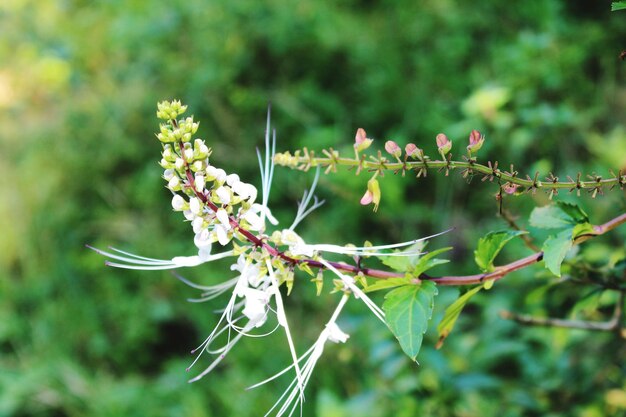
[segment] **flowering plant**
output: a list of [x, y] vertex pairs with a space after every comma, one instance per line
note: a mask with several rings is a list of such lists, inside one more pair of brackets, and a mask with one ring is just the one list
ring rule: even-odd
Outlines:
[[[157, 137], [162, 145], [163, 178], [172, 194], [171, 207], [181, 213], [192, 228], [197, 254], [164, 260], [143, 257], [113, 248], [109, 251], [91, 248], [109, 259], [107, 265], [120, 268], [157, 270], [193, 267], [219, 259], [231, 258], [234, 277], [212, 286], [199, 285], [179, 276], [180, 280], [202, 292], [200, 301], [212, 300], [226, 293], [230, 295], [216, 327], [194, 351], [196, 356], [190, 368], [206, 355], [214, 355], [209, 364], [190, 381], [196, 381], [211, 372], [243, 337], [264, 335], [276, 331], [283, 332], [293, 361], [285, 369], [250, 388], [259, 386], [291, 371], [294, 379], [267, 414], [290, 415], [304, 402], [306, 386], [327, 342], [345, 343], [349, 337], [338, 325], [339, 314], [350, 299], [358, 299], [394, 334], [403, 350], [412, 360], [416, 360], [434, 308], [434, 300], [440, 285], [475, 285], [447, 308], [438, 329], [440, 346], [451, 331], [463, 308], [473, 295], [514, 271], [543, 260], [549, 272], [560, 275], [565, 256], [572, 246], [613, 229], [626, 221], [626, 213], [602, 225], [592, 225], [587, 214], [575, 205], [561, 203], [535, 209], [531, 215], [531, 225], [555, 231], [535, 253], [506, 265], [496, 267], [493, 262], [503, 247], [515, 237], [526, 237], [523, 230], [490, 231], [479, 243], [474, 257], [481, 272], [475, 275], [434, 277], [425, 273], [430, 269], [447, 261], [436, 257], [451, 248], [444, 248], [427, 253], [423, 251], [426, 241], [435, 235], [394, 244], [374, 245], [367, 242], [362, 246], [308, 243], [294, 230], [308, 214], [323, 204], [314, 194], [323, 167], [328, 174], [339, 166], [356, 167], [356, 175], [365, 170], [372, 173], [360, 203], [378, 209], [382, 194], [378, 178], [390, 171], [396, 173], [417, 172], [417, 177], [425, 176], [429, 168], [450, 171], [461, 168], [464, 177], [483, 174], [483, 179], [496, 180], [508, 195], [548, 188], [551, 198], [560, 188], [587, 189], [595, 196], [608, 187], [623, 189], [626, 178], [621, 172], [608, 179], [597, 177], [591, 181], [559, 182], [558, 178], [544, 183], [535, 178], [519, 179], [516, 171], [502, 171], [489, 161], [488, 167], [477, 162], [476, 154], [486, 141], [484, 135], [474, 129], [469, 135], [468, 156], [462, 161], [452, 160], [452, 141], [442, 132], [435, 139], [441, 160], [432, 160], [412, 142], [401, 148], [395, 141], [387, 140], [383, 147], [393, 159], [386, 159], [379, 150], [376, 156], [362, 154], [374, 143], [362, 128], [357, 129], [354, 144], [354, 158], [345, 158], [333, 149], [323, 151], [323, 158], [306, 150], [276, 154], [276, 134], [271, 129], [268, 110], [264, 153], [257, 151], [261, 181], [261, 192], [253, 185], [213, 164], [210, 158], [212, 151], [203, 140], [195, 137], [200, 125], [191, 117], [182, 117], [188, 108], [179, 101], [165, 101], [158, 104], [157, 117], [162, 120]], [[296, 351], [283, 298], [292, 292], [296, 278], [309, 274], [319, 296], [328, 277], [333, 276], [331, 292], [340, 294], [337, 307], [311, 347], [301, 355]], [[270, 190], [276, 164], [306, 170], [315, 167], [315, 176], [310, 189], [304, 192], [292, 224], [286, 228], [280, 228], [269, 207]], [[372, 291], [387, 291], [382, 309], [367, 295]], [[366, 267], [367, 258], [377, 258], [388, 270]], [[352, 263], [331, 261], [325, 257], [329, 253], [345, 255]], [[619, 328], [620, 300], [616, 305], [617, 319], [609, 329]]]

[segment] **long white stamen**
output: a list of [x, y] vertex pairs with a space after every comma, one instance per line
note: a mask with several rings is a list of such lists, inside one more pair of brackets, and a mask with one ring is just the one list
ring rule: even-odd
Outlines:
[[278, 281], [275, 275], [269, 258], [265, 258], [266, 264], [271, 281], [274, 288], [276, 302], [278, 322], [284, 327], [289, 347], [291, 353], [300, 391], [300, 401], [304, 402], [304, 387], [301, 370], [298, 364], [298, 360], [294, 345], [283, 304]]
[[[324, 204], [324, 200], [320, 201], [314, 196], [314, 192], [318, 182], [320, 174], [320, 168], [318, 167], [315, 175], [314, 180], [309, 190], [304, 191], [302, 200], [299, 202], [296, 216], [292, 224], [289, 229], [293, 231], [298, 224], [310, 213]], [[311, 198], [314, 198], [314, 202], [312, 206], [308, 207], [311, 201]]]
[[[349, 298], [349, 294], [344, 294], [328, 322], [316, 341], [302, 356], [298, 358], [297, 363], [305, 361], [302, 370], [302, 374], [304, 385], [307, 385], [317, 362], [322, 355], [326, 341], [329, 340], [330, 331], [329, 329], [336, 325], [336, 321], [345, 304]], [[265, 415], [266, 417], [282, 403], [282, 405], [275, 416], [280, 416], [289, 411], [290, 417], [294, 412], [299, 402], [302, 406], [302, 402], [295, 401], [297, 395], [299, 391], [298, 383], [298, 379], [294, 378], [279, 398]], [[246, 388], [253, 389], [269, 382], [284, 374], [294, 367], [295, 363], [263, 381]]]
[[144, 257], [136, 255], [114, 248], [109, 248], [113, 251], [127, 255], [122, 256], [95, 248], [87, 245], [87, 247], [108, 258], [126, 262], [122, 263], [106, 261], [106, 265], [123, 269], [144, 270], [162, 270], [196, 266], [204, 263], [228, 257], [233, 256], [234, 252], [232, 250], [213, 255], [209, 255], [201, 258], [199, 256], [175, 257], [170, 260], [163, 260]]
[[354, 293], [356, 297], [362, 300], [366, 305], [374, 314], [378, 318], [384, 323], [386, 324], [385, 319], [385, 315], [383, 311], [357, 286], [356, 286], [354, 278], [353, 278], [342, 273], [334, 267], [334, 266], [323, 259], [318, 260], [329, 270], [336, 274], [349, 289]]
[[404, 242], [392, 244], [363, 247], [354, 247], [326, 244], [313, 244], [311, 245], [305, 244], [303, 250], [305, 249], [320, 252], [329, 252], [347, 255], [380, 256], [409, 256], [418, 254], [414, 251], [409, 251], [397, 253], [391, 253], [377, 252], [379, 251], [409, 246], [422, 241], [436, 237], [448, 232], [453, 229], [450, 229], [442, 232], [422, 238]]

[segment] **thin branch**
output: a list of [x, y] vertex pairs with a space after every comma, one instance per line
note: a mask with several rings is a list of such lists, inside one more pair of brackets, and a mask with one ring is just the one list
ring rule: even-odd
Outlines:
[[507, 311], [503, 311], [499, 314], [503, 319], [512, 320], [525, 325], [537, 326], [554, 327], [573, 329], [614, 332], [626, 339], [626, 328], [622, 328], [622, 320], [624, 297], [624, 292], [620, 291], [614, 310], [613, 314], [610, 320], [602, 322], [579, 320], [572, 320], [553, 318], [545, 318], [535, 317], [528, 315], [520, 315]]
[[426, 156], [422, 160], [402, 162], [396, 162], [390, 161], [383, 157], [373, 158], [366, 160], [362, 158], [340, 158], [335, 150], [332, 157], [315, 157], [313, 152], [304, 148], [303, 153], [297, 152], [294, 156], [287, 152], [275, 156], [275, 164], [306, 171], [312, 167], [333, 167], [333, 171], [337, 165], [349, 167], [357, 167], [361, 170], [402, 172], [414, 170], [420, 177], [427, 169], [446, 170], [460, 169], [466, 171], [483, 175], [485, 179], [498, 179], [505, 183], [524, 187], [526, 191], [533, 192], [538, 189], [544, 189], [552, 195], [557, 194], [559, 190], [565, 189], [579, 193], [583, 189], [588, 190], [594, 197], [607, 187], [611, 189], [616, 186], [623, 189], [626, 184], [626, 174], [620, 170], [617, 175], [613, 175], [606, 178], [596, 175], [588, 176], [591, 181], [582, 181], [580, 172], [575, 178], [568, 177], [569, 181], [560, 181], [551, 174], [543, 181], [539, 180], [537, 175], [533, 178], [527, 175], [525, 179], [518, 176], [516, 171], [509, 172], [498, 169], [496, 164], [483, 165], [472, 159], [466, 161], [448, 160], [429, 160]]

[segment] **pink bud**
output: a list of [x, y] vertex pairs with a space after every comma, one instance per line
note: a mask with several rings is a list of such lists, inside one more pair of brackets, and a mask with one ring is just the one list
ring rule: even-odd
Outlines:
[[358, 128], [355, 138], [355, 144], [358, 145], [359, 145], [366, 141], [366, 133], [364, 129], [362, 128]]
[[436, 140], [439, 151], [440, 152], [442, 156], [444, 156], [451, 150], [452, 144], [445, 134], [441, 133], [440, 133], [436, 136]]
[[503, 187], [504, 192], [508, 194], [514, 194], [519, 186], [520, 185], [512, 183], [508, 182], [510, 183], [506, 183]]
[[411, 143], [410, 143], [405, 146], [405, 151], [407, 155], [415, 159], [416, 158], [423, 158], [424, 154], [422, 149], [418, 148], [415, 144]]
[[399, 158], [402, 152], [400, 147], [393, 141], [390, 140], [385, 143], [385, 150], [390, 154], [397, 158]]
[[368, 148], [371, 144], [373, 140], [366, 137], [366, 133], [364, 129], [362, 128], [358, 128], [358, 129], [355, 136], [355, 140], [354, 147], [358, 153], [359, 152], [362, 151]]
[[478, 151], [482, 146], [484, 142], [484, 138], [478, 130], [472, 130], [472, 131], [469, 136], [469, 144], [467, 148], [470, 153]]

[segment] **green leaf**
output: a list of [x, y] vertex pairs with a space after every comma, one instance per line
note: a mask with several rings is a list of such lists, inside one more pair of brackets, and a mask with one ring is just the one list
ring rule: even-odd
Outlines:
[[420, 241], [403, 250], [396, 250], [394, 253], [415, 251], [415, 255], [407, 256], [376, 256], [381, 260], [383, 264], [398, 272], [405, 272], [416, 265], [422, 255], [427, 242], [424, 241]]
[[556, 229], [569, 227], [579, 223], [583, 223], [588, 221], [588, 217], [586, 213], [577, 206], [569, 203], [559, 202], [555, 204], [536, 208], [532, 211], [530, 218], [530, 224], [535, 227], [546, 229]]
[[454, 326], [464, 307], [470, 299], [473, 296], [481, 290], [484, 286], [477, 286], [463, 294], [449, 306], [446, 309], [443, 317], [437, 328], [439, 335], [439, 340], [435, 348], [439, 349], [443, 344], [444, 340], [448, 337]]
[[474, 253], [476, 263], [481, 270], [485, 272], [489, 272], [493, 270], [493, 262], [498, 254], [505, 245], [508, 242], [515, 237], [527, 233], [524, 231], [511, 231], [505, 230], [503, 231], [489, 232], [484, 237], [479, 240], [477, 249]]
[[561, 265], [568, 251], [572, 248], [573, 242], [572, 238], [573, 234], [573, 228], [570, 227], [561, 231], [555, 235], [549, 236], [544, 243], [542, 249], [544, 253], [543, 257], [546, 268], [559, 277], [561, 276]]
[[575, 223], [581, 223], [588, 222], [588, 216], [584, 210], [583, 210], [577, 205], [571, 203], [561, 202], [556, 202], [556, 206], [569, 216], [571, 220]]
[[378, 280], [372, 285], [368, 285], [365, 289], [366, 292], [370, 292], [397, 287], [410, 284], [412, 279], [411, 277], [401, 277], [393, 278]]
[[424, 281], [419, 285], [409, 285], [394, 289], [387, 294], [384, 301], [383, 306], [386, 321], [390, 329], [398, 340], [403, 350], [411, 359], [415, 361], [421, 347], [423, 336], [427, 329], [428, 322], [432, 316], [434, 304], [434, 298], [438, 291], [436, 285], [431, 281]]
[[438, 265], [448, 263], [450, 260], [434, 258], [441, 253], [446, 252], [452, 249], [452, 247], [446, 247], [428, 253], [423, 256], [419, 258], [415, 266], [408, 271], [412, 276], [417, 277], [422, 273]]
[[626, 9], [626, 1], [620, 1], [616, 2], [613, 2], [611, 6], [611, 11], [617, 11], [619, 10]]

